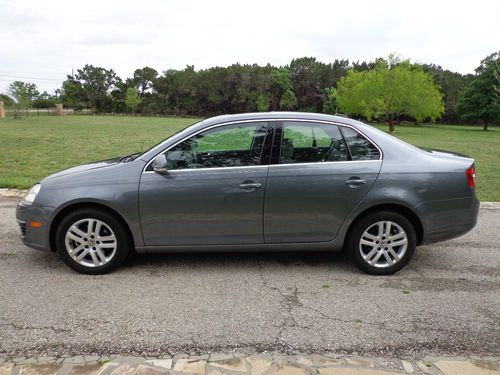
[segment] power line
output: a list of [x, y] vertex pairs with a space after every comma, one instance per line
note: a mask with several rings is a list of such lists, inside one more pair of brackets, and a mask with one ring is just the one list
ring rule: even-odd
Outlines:
[[[64, 80], [65, 79], [46, 78], [39, 77], [25, 76], [20, 76], [4, 74], [0, 74], [0, 77], [9, 77], [9, 80], [16, 79], [30, 79], [42, 81], [55, 81], [60, 82]], [[7, 79], [3, 79], [1, 80], [5, 80]]]
[[[47, 83], [47, 84], [61, 82], [63, 81], [44, 81], [33, 79], [31, 81], [36, 82]], [[12, 82], [18, 79], [8, 78], [0, 78], [0, 81], [11, 82]]]

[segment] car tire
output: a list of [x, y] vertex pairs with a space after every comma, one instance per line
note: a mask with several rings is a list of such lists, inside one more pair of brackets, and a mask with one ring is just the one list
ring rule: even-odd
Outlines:
[[56, 246], [58, 254], [69, 267], [83, 274], [103, 274], [108, 273], [120, 266], [126, 258], [132, 247], [132, 242], [122, 222], [113, 215], [105, 211], [96, 209], [82, 209], [72, 212], [61, 220], [56, 232]]
[[347, 250], [350, 257], [357, 267], [367, 273], [375, 275], [391, 275], [403, 268], [412, 259], [416, 246], [416, 232], [411, 222], [404, 216], [396, 212], [388, 211], [383, 211], [368, 214], [355, 223], [349, 236], [347, 243]]

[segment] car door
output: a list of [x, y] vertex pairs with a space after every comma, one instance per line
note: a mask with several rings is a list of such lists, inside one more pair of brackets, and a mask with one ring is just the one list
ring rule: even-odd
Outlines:
[[150, 165], [143, 172], [139, 189], [140, 215], [145, 246], [196, 245], [240, 244], [256, 244], [263, 243], [263, 201], [268, 170], [271, 136], [272, 129], [266, 120], [240, 123], [219, 125], [197, 133], [178, 143], [164, 152], [167, 160], [167, 174], [155, 173]]
[[332, 240], [336, 235], [342, 223], [348, 214], [367, 193], [378, 176], [382, 162], [379, 148], [353, 128], [326, 123], [307, 121], [279, 121], [276, 125], [273, 151], [266, 189], [264, 209], [264, 230], [266, 243], [320, 242]]

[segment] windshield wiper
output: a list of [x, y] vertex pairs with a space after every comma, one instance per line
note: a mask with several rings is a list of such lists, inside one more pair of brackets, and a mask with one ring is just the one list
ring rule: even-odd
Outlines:
[[119, 159], [119, 162], [127, 162], [135, 160], [135, 158], [141, 154], [141, 152], [138, 152], [134, 153], [124, 156]]

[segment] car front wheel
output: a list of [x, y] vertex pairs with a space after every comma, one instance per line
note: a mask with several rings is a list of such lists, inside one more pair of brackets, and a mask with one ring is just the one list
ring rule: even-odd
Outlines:
[[109, 272], [118, 267], [125, 259], [130, 249], [130, 242], [122, 223], [112, 215], [104, 211], [92, 209], [86, 209], [73, 212], [64, 218], [59, 225], [56, 235], [58, 253], [66, 264], [78, 272], [88, 274], [101, 274]]
[[348, 251], [355, 264], [362, 270], [368, 273], [378, 275], [387, 275], [395, 273], [402, 268], [409, 262], [413, 255], [416, 247], [416, 235], [414, 227], [408, 219], [399, 213], [388, 211], [369, 214], [357, 222], [354, 227], [348, 240]]

